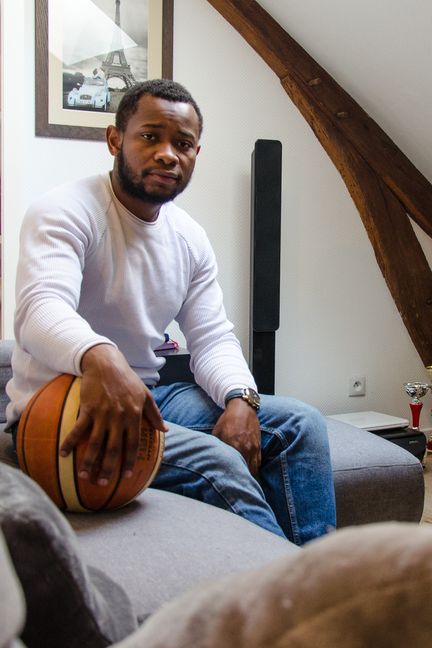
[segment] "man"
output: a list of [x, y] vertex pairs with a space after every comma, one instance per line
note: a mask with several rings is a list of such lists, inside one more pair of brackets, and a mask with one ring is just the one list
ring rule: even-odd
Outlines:
[[[109, 481], [124, 444], [126, 450], [122, 468], [125, 480], [131, 475], [137, 451], [141, 418], [143, 413], [154, 426], [166, 432], [166, 447], [162, 464], [153, 486], [202, 500], [238, 514], [300, 545], [335, 526], [334, 496], [325, 424], [318, 411], [291, 399], [256, 395], [256, 386], [224, 310], [214, 254], [203, 229], [171, 201], [189, 184], [200, 148], [202, 115], [195, 101], [182, 85], [166, 80], [154, 80], [137, 85], [124, 95], [116, 116], [116, 125], [107, 128], [107, 143], [115, 162], [112, 172], [65, 185], [48, 193], [32, 205], [23, 222], [17, 278], [15, 328], [17, 345], [13, 358], [13, 377], [9, 384], [8, 426], [14, 426], [31, 395], [53, 376], [64, 372], [82, 376], [81, 403], [78, 420], [59, 451], [66, 456], [82, 439], [89, 438], [88, 449], [79, 469], [80, 479], [89, 479], [102, 447], [103, 459], [97, 480], [103, 486]], [[165, 362], [153, 352], [163, 340], [165, 329], [175, 318], [186, 338], [197, 385], [184, 383], [158, 387], [158, 371]]]

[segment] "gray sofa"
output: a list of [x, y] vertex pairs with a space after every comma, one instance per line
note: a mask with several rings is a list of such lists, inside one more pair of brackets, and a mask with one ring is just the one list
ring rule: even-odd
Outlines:
[[[92, 587], [103, 576], [109, 584], [97, 590], [113, 594], [117, 586], [126, 594], [134, 622], [140, 623], [163, 604], [198, 583], [263, 565], [276, 558], [302, 551], [290, 543], [232, 514], [184, 497], [149, 488], [130, 505], [117, 511], [90, 515], [76, 514], [63, 515], [57, 512], [37, 486], [18, 471], [10, 435], [0, 430], [0, 522], [12, 560], [22, 584], [29, 614], [34, 600], [40, 601], [40, 591], [34, 599], [27, 593], [29, 574], [20, 575], [39, 540], [25, 544], [20, 551], [18, 539], [26, 535], [26, 524], [44, 525], [47, 518], [53, 517], [52, 525], [68, 538], [70, 550], [75, 566], [71, 573], [76, 574], [76, 564], [84, 565], [85, 581], [91, 568]], [[419, 522], [423, 511], [424, 485], [422, 465], [414, 456], [394, 444], [369, 433], [328, 418], [328, 425], [336, 493], [338, 527], [386, 521]], [[4, 409], [7, 403], [5, 385], [11, 374], [10, 361], [13, 342], [3, 340], [0, 344], [0, 420], [4, 422]], [[87, 645], [82, 638], [76, 645], [72, 640], [63, 646], [109, 645], [124, 636], [124, 628], [116, 635], [111, 633], [108, 643], [98, 643], [93, 639]], [[35, 498], [43, 502], [42, 513], [35, 504]], [[50, 642], [45, 638], [40, 645], [48, 648]], [[25, 644], [36, 645], [24, 635]], [[12, 480], [19, 480], [16, 490]]]

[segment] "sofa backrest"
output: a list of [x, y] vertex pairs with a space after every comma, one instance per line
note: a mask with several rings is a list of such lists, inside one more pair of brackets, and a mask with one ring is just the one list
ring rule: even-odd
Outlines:
[[11, 361], [11, 357], [15, 342], [12, 340], [0, 340], [0, 423], [6, 423], [6, 417], [5, 413], [6, 407], [9, 402], [9, 399], [6, 393], [5, 388], [7, 383], [12, 376]]

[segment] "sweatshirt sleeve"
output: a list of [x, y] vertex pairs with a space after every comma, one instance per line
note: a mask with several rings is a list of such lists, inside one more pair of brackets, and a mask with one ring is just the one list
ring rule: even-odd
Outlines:
[[28, 210], [23, 222], [20, 238], [20, 250], [16, 286], [15, 338], [19, 346], [44, 365], [55, 371], [81, 375], [80, 362], [85, 351], [97, 343], [113, 343], [103, 336], [98, 335], [77, 312], [86, 253], [97, 237], [97, 228], [84, 213], [74, 210], [60, 209], [51, 205], [49, 201], [41, 200]]
[[232, 389], [238, 387], [246, 387], [257, 388], [242, 352], [239, 341], [233, 332], [233, 324], [228, 320], [223, 303], [222, 291], [217, 280], [217, 266], [214, 253], [206, 236], [201, 251], [196, 261], [188, 293], [177, 318], [180, 327], [186, 339], [187, 347], [191, 355], [191, 367], [197, 382], [219, 406], [223, 407], [226, 394]]

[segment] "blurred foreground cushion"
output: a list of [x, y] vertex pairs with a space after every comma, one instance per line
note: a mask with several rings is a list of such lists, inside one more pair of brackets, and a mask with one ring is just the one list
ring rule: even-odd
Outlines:
[[432, 616], [429, 611], [432, 589], [432, 527], [407, 523], [383, 523], [343, 529], [313, 542], [294, 555], [280, 558], [260, 569], [224, 578], [191, 591], [164, 606], [133, 635], [119, 644], [119, 648], [222, 648], [355, 648], [376, 646], [425, 648], [432, 646]]
[[110, 645], [131, 633], [137, 626], [130, 601], [124, 590], [101, 570], [88, 567], [81, 560], [75, 536], [67, 521], [36, 483], [18, 470], [0, 463], [0, 524], [14, 568], [25, 596], [27, 613], [22, 639], [26, 645], [53, 648], [64, 646], [71, 648], [97, 648]]

